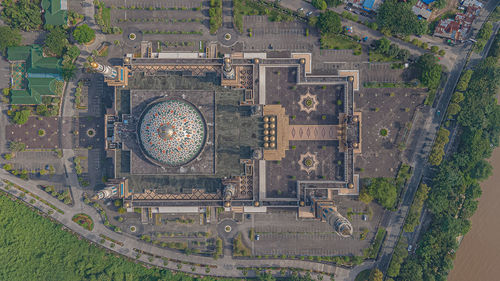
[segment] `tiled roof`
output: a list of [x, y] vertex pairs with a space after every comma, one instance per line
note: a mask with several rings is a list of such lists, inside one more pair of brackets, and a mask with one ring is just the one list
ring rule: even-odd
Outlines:
[[45, 11], [44, 16], [45, 20], [45, 24], [58, 25], [63, 25], [67, 24], [68, 17], [67, 16], [67, 2], [64, 0], [42, 0], [42, 7]]

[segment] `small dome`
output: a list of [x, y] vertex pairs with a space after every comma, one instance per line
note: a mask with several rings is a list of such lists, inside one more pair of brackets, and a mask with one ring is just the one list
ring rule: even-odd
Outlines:
[[263, 118], [263, 120], [264, 122], [268, 122], [269, 120], [269, 116], [268, 118], [267, 116]]
[[265, 129], [269, 128], [269, 124], [265, 123], [264, 126]]
[[274, 130], [270, 130], [269, 134], [270, 132], [270, 135], [275, 135], [276, 131]]

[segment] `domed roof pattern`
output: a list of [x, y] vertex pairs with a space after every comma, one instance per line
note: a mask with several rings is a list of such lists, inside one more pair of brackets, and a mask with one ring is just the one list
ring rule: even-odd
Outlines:
[[197, 108], [189, 102], [181, 100], [164, 100], [159, 102], [149, 105], [143, 113], [139, 126], [139, 142], [144, 153], [155, 163], [160, 165], [175, 166], [183, 165], [188, 163], [198, 156], [204, 145], [206, 137], [206, 125], [203, 117]]

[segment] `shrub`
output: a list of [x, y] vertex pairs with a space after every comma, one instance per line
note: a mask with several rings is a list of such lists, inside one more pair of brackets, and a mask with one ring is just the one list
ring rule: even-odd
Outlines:
[[73, 36], [77, 42], [78, 41], [81, 44], [88, 43], [95, 39], [95, 31], [88, 26], [87, 24], [84, 24], [79, 26], [73, 31]]

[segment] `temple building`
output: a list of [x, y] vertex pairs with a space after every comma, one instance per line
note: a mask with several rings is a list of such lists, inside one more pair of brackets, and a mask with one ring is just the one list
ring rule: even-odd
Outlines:
[[[310, 53], [288, 53], [270, 56], [266, 53], [231, 53], [219, 58], [212, 57], [215, 52], [208, 49], [206, 53], [156, 53], [146, 50], [139, 56], [132, 54], [126, 56], [123, 65], [112, 67], [96, 63], [91, 66], [115, 86], [115, 102], [105, 116], [106, 152], [114, 164], [114, 178], [105, 189], [96, 194], [99, 199], [122, 198], [127, 209], [142, 208], [152, 213], [165, 213], [175, 206], [176, 210], [203, 212], [204, 208], [223, 207], [228, 211], [240, 213], [265, 212], [270, 208], [295, 208], [301, 218], [315, 218], [327, 222], [342, 236], [352, 235], [352, 226], [337, 210], [334, 203], [336, 196], [358, 195], [359, 191], [359, 177], [355, 172], [355, 156], [362, 153], [362, 117], [355, 107], [355, 100], [359, 86], [359, 72], [355, 70], [340, 70], [328, 75], [312, 75], [312, 58]], [[116, 182], [123, 182], [126, 178], [126, 183], [117, 188]]]

